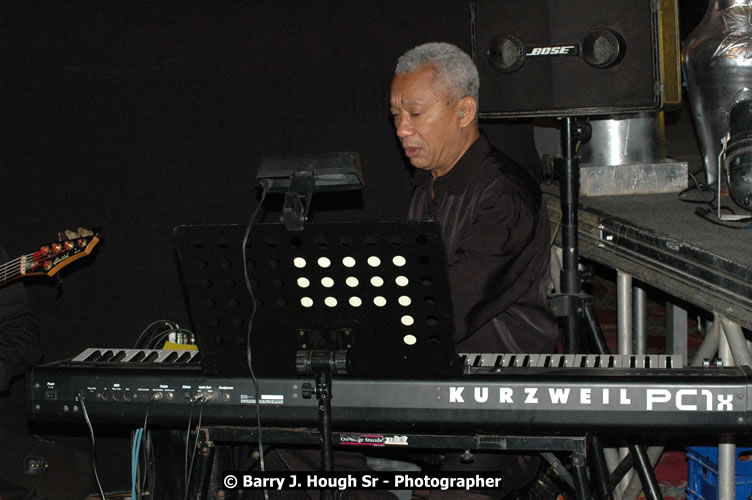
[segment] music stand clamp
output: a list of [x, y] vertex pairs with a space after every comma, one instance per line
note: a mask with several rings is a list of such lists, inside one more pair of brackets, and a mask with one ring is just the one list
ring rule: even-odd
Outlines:
[[333, 470], [332, 423], [331, 413], [332, 381], [332, 376], [336, 374], [347, 374], [349, 362], [347, 350], [317, 349], [299, 350], [296, 355], [296, 369], [299, 374], [314, 375], [316, 384], [315, 389], [308, 383], [304, 383], [302, 387], [302, 397], [308, 400], [315, 394], [319, 402], [318, 408], [319, 420], [319, 429], [322, 442], [321, 451], [321, 462], [322, 470], [329, 472]]
[[362, 189], [363, 185], [359, 154], [352, 152], [330, 153], [312, 156], [288, 158], [265, 158], [259, 167], [257, 179], [266, 191], [272, 193], [284, 193], [285, 197], [282, 216], [282, 220], [288, 231], [302, 231], [304, 223], [307, 219], [313, 193], [320, 191], [342, 191]]

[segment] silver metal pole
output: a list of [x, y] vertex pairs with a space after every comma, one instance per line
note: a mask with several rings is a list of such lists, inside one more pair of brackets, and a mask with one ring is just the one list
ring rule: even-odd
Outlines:
[[[735, 500], [735, 466], [736, 448], [733, 434], [723, 434], [719, 435], [718, 456], [718, 500]], [[734, 360], [731, 348], [725, 334], [720, 336], [718, 354], [722, 361], [724, 366], [734, 366]], [[717, 314], [713, 323], [721, 323], [723, 319]]]
[[641, 355], [646, 354], [647, 348], [647, 295], [645, 290], [638, 285], [633, 285], [633, 337], [633, 344], [634, 354]]
[[620, 354], [632, 355], [632, 276], [617, 270], [617, 330], [618, 352]]

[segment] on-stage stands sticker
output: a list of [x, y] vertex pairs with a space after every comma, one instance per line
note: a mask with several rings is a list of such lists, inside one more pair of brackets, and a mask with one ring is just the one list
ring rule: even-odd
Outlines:
[[307, 489], [352, 490], [374, 489], [379, 490], [404, 489], [463, 490], [501, 489], [503, 482], [499, 472], [385, 472], [378, 471], [356, 472], [295, 472], [224, 472], [223, 483], [227, 489], [248, 490], [303, 490]]
[[345, 445], [368, 446], [375, 446], [379, 447], [386, 446], [407, 446], [409, 437], [405, 436], [392, 435], [392, 436], [364, 434], [341, 434], [339, 444]]

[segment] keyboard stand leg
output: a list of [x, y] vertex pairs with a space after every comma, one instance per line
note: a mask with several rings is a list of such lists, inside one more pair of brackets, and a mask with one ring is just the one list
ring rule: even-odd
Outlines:
[[662, 494], [645, 449], [644, 445], [630, 445], [629, 448], [634, 460], [635, 466], [640, 478], [646, 497], [650, 500], [662, 500]]
[[591, 500], [590, 490], [586, 475], [585, 459], [584, 455], [573, 454], [572, 458], [575, 489], [576, 496], [578, 500]]
[[205, 429], [200, 429], [199, 443], [198, 445], [196, 469], [195, 477], [191, 478], [194, 495], [190, 497], [199, 500], [208, 499], [211, 470], [214, 458], [215, 447], [213, 442], [209, 438], [209, 432]]
[[598, 435], [589, 435], [590, 443], [591, 457], [590, 468], [593, 478], [598, 498], [602, 500], [612, 500], [613, 497], [609, 483], [609, 474], [602, 444]]

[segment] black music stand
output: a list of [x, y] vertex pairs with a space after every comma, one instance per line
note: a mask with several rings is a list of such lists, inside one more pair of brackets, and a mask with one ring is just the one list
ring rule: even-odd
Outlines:
[[[414, 378], [446, 377], [461, 374], [462, 364], [455, 347], [453, 314], [442, 234], [438, 222], [403, 221], [363, 223], [309, 223], [300, 232], [290, 232], [281, 224], [259, 224], [252, 227], [246, 253], [248, 274], [256, 303], [256, 311], [252, 326], [250, 350], [254, 374], [259, 377], [297, 377], [298, 351], [327, 349], [347, 352], [349, 375], [373, 378]], [[247, 347], [247, 328], [253, 305], [245, 285], [241, 248], [246, 225], [209, 225], [205, 226], [179, 226], [174, 229], [182, 276], [204, 372], [226, 376], [248, 376]]]

